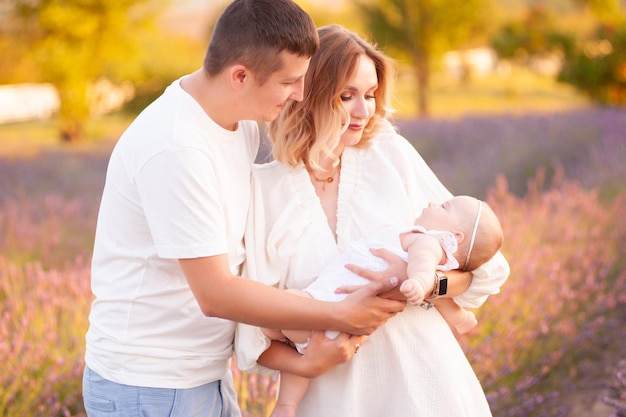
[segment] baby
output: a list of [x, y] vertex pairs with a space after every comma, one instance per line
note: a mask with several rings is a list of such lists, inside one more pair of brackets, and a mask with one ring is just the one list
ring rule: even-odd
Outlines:
[[[384, 247], [408, 261], [408, 278], [400, 287], [400, 291], [411, 305], [427, 308], [436, 307], [446, 322], [460, 333], [466, 333], [477, 324], [474, 314], [458, 306], [452, 298], [437, 298], [447, 293], [447, 278], [437, 274], [436, 270], [443, 271], [457, 269], [472, 271], [490, 259], [501, 247], [503, 236], [500, 223], [496, 215], [486, 203], [469, 196], [457, 196], [441, 204], [430, 203], [416, 220], [414, 226], [406, 226], [387, 228], [368, 238], [355, 242], [340, 256], [326, 267], [314, 282], [302, 290], [288, 290], [300, 295], [328, 301], [341, 301], [347, 294], [335, 293], [335, 288], [359, 285], [365, 285], [370, 282], [345, 268], [345, 264], [354, 264], [372, 270], [384, 270], [387, 266], [385, 261], [371, 254], [370, 249]], [[308, 387], [308, 379], [282, 372], [279, 395], [272, 417], [294, 416], [297, 405]], [[301, 353], [310, 339], [310, 331], [304, 331], [263, 329], [264, 334], [273, 339], [280, 340], [289, 339]], [[335, 339], [339, 332], [327, 331], [325, 336]]]

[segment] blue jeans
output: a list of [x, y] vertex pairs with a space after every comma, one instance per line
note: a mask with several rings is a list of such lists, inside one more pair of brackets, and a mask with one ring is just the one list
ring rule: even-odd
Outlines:
[[88, 417], [241, 417], [232, 380], [230, 373], [223, 379], [190, 389], [174, 389], [139, 387], [120, 384], [105, 379], [87, 367], [85, 367], [83, 378], [83, 400]]

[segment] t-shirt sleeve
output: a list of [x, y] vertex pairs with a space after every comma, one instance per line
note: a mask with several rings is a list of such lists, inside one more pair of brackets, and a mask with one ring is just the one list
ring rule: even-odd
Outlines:
[[210, 159], [206, 154], [193, 148], [167, 149], [154, 156], [143, 165], [134, 178], [143, 209], [159, 256], [172, 259], [191, 258], [228, 253], [228, 244], [222, 200], [223, 196]]

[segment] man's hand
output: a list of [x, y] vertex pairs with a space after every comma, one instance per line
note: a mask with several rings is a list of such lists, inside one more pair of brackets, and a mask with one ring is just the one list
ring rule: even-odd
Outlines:
[[337, 329], [353, 334], [360, 335], [369, 335], [387, 320], [403, 310], [406, 305], [406, 301], [400, 301], [382, 298], [380, 295], [388, 292], [397, 287], [399, 280], [395, 277], [391, 278], [355, 289], [344, 301], [332, 305], [337, 309], [337, 317], [339, 321]]

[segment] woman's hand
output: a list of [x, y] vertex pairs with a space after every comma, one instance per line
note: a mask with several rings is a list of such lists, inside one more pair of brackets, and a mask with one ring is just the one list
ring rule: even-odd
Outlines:
[[306, 363], [305, 365], [309, 378], [316, 377], [339, 365], [347, 362], [356, 354], [358, 350], [367, 340], [367, 336], [358, 336], [345, 333], [341, 333], [334, 339], [330, 339], [325, 336], [325, 332], [321, 331], [313, 331], [311, 337], [309, 344], [304, 350], [303, 359]]
[[[370, 251], [373, 255], [382, 259], [387, 263], [388, 267], [381, 271], [374, 271], [352, 264], [347, 264], [345, 267], [352, 272], [360, 276], [373, 282], [379, 282], [394, 277], [398, 278], [400, 283], [407, 279], [407, 262], [399, 256], [388, 250], [383, 248], [377, 249], [371, 248]], [[383, 297], [398, 300], [407, 300], [400, 291], [399, 286], [389, 291], [379, 295]], [[352, 293], [362, 286], [344, 286], [336, 289], [335, 293]]]
[[324, 331], [313, 331], [308, 345], [303, 354], [299, 354], [294, 348], [282, 342], [272, 341], [271, 346], [260, 356], [258, 363], [263, 366], [281, 371], [292, 373], [307, 378], [314, 378], [351, 359], [367, 340], [367, 336], [357, 336], [344, 333], [339, 333], [338, 337], [334, 339], [327, 338]]

